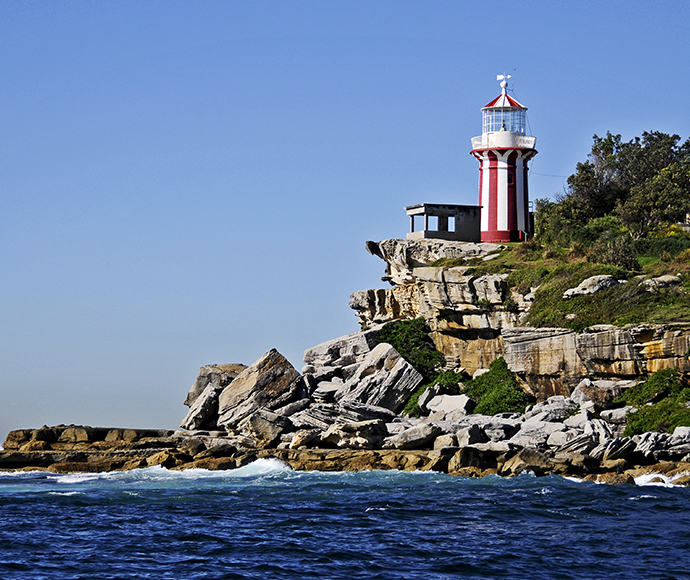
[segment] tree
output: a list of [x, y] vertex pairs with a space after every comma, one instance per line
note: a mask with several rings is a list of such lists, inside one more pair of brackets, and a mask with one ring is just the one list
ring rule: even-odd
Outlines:
[[[590, 236], [605, 222], [597, 222], [597, 228], [587, 226], [593, 221], [608, 216], [616, 216], [634, 238], [644, 237], [661, 225], [682, 220], [690, 208], [690, 138], [680, 146], [680, 136], [651, 131], [624, 143], [620, 136], [607, 132], [605, 138], [594, 135], [592, 149], [585, 161], [577, 164], [575, 173], [568, 178], [566, 191], [553, 202], [537, 200], [536, 238], [545, 243], [567, 246], [574, 241], [594, 243]], [[609, 238], [626, 233], [619, 230], [604, 232]]]
[[647, 235], [661, 225], [675, 223], [683, 220], [685, 216], [690, 210], [690, 159], [683, 164], [675, 162], [661, 169], [657, 174], [643, 182], [633, 186], [628, 197], [617, 207], [616, 212], [633, 236], [638, 239]]

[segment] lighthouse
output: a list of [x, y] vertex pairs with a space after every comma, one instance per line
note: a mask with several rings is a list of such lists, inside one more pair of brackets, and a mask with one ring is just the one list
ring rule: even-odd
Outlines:
[[526, 135], [526, 108], [506, 92], [510, 75], [497, 75], [502, 91], [500, 95], [482, 108], [482, 135], [472, 138], [472, 155], [480, 162], [479, 203], [481, 207], [481, 242], [511, 242], [525, 240], [531, 236], [528, 191], [528, 161], [537, 154], [535, 137]]

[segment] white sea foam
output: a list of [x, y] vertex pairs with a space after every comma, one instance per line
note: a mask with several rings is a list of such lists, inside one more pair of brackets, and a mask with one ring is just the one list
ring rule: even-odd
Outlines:
[[682, 472], [669, 477], [669, 476], [657, 473], [650, 473], [639, 476], [635, 478], [636, 485], [641, 486], [675, 487], [674, 482], [684, 476], [688, 475], [688, 472]]
[[62, 484], [66, 484], [83, 483], [102, 479], [103, 473], [71, 473], [67, 474], [57, 474], [48, 476], [48, 479], [55, 481]]

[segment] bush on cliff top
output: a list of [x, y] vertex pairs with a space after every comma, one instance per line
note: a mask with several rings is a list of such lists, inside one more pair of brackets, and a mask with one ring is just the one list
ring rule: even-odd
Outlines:
[[675, 367], [656, 372], [645, 382], [627, 390], [619, 398], [617, 402], [638, 406], [638, 410], [629, 414], [626, 418], [627, 425], [623, 435], [630, 436], [647, 432], [666, 432], [670, 433], [678, 426], [690, 426], [690, 409], [686, 406], [690, 398], [690, 390], [687, 379]]

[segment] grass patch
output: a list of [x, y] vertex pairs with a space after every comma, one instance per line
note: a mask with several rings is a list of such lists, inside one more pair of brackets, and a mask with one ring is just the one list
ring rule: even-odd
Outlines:
[[[539, 327], [552, 326], [568, 328], [578, 331], [596, 324], [614, 324], [620, 326], [642, 322], [661, 323], [690, 321], [690, 249], [682, 250], [682, 243], [671, 249], [679, 252], [669, 261], [662, 261], [658, 256], [642, 256], [638, 261], [646, 276], [651, 277], [667, 274], [682, 274], [683, 285], [649, 293], [634, 277], [637, 273], [618, 266], [587, 261], [575, 243], [571, 249], [544, 248], [532, 242], [524, 244], [511, 244], [497, 257], [487, 262], [462, 260], [468, 275], [480, 276], [487, 274], [508, 273], [508, 286], [525, 295], [536, 287], [535, 299], [523, 324]], [[592, 295], [563, 299], [564, 291], [576, 286], [588, 277], [603, 274], [612, 275], [616, 278], [630, 280], [625, 284], [613, 287]], [[640, 246], [660, 251], [672, 245], [668, 242]], [[440, 260], [436, 263], [452, 264], [452, 260]], [[511, 310], [512, 302], [509, 298], [507, 310]]]

